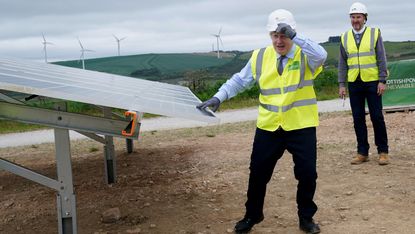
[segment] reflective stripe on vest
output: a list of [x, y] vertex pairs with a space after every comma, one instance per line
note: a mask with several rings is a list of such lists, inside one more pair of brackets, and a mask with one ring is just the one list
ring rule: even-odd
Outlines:
[[[317, 100], [314, 98], [310, 99], [308, 99], [296, 101], [286, 106], [282, 106], [281, 110], [283, 111], [281, 112], [286, 112], [294, 107], [308, 106], [311, 105], [317, 104]], [[260, 103], [261, 106], [269, 111], [274, 112], [279, 112], [279, 107], [277, 106], [266, 104]]]
[[360, 69], [358, 68], [362, 69], [369, 68], [377, 67], [377, 64], [366, 64], [364, 65], [359, 65], [361, 66], [357, 65], [353, 65], [349, 66], [349, 69]]
[[[293, 85], [285, 87], [283, 87], [283, 92], [285, 93], [290, 92], [294, 92], [299, 88], [301, 88], [307, 86], [312, 86], [313, 84], [313, 80], [305, 80], [305, 57], [302, 51], [301, 53], [301, 58], [300, 77], [300, 81], [298, 85]], [[256, 80], [258, 84], [261, 76], [262, 64], [263, 60], [263, 56], [266, 48], [261, 48], [258, 53], [256, 63]], [[262, 89], [260, 86], [260, 93], [265, 96], [270, 95], [281, 94], [281, 88], [266, 89]]]
[[262, 64], [263, 60], [263, 56], [266, 48], [261, 48], [258, 53], [257, 61], [256, 66], [257, 70], [256, 68], [256, 74], [257, 82], [258, 80], [261, 75]]

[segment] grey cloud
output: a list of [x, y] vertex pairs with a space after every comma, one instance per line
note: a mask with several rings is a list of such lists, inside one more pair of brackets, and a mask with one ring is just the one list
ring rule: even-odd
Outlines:
[[[350, 28], [348, 10], [353, 1], [308, 1], [304, 0], [294, 1], [284, 1], [266, 0], [254, 2], [245, 0], [204, 0], [200, 1], [180, 0], [171, 1], [167, 0], [140, 1], [126, 0], [113, 1], [107, 0], [74, 0], [70, 1], [56, 0], [40, 0], [36, 1], [16, 0], [12, 1], [0, 0], [0, 27], [3, 31], [0, 35], [0, 50], [2, 55], [34, 59], [42, 59], [41, 32], [45, 33], [47, 39], [55, 43], [50, 49], [49, 53], [52, 59], [77, 59], [79, 55], [79, 46], [75, 37], [79, 36], [83, 42], [96, 51], [86, 57], [98, 57], [115, 55], [115, 42], [112, 34], [128, 37], [121, 44], [123, 54], [174, 52], [198, 52], [209, 51], [216, 38], [210, 36], [222, 27], [222, 39], [227, 50], [251, 50], [266, 45], [269, 41], [265, 27], [268, 14], [279, 7], [292, 11], [298, 24], [298, 32], [317, 41], [322, 42], [332, 35], [338, 35]], [[385, 40], [395, 41], [400, 40], [415, 40], [414, 31], [415, 27], [411, 20], [413, 4], [410, 0], [403, 0], [396, 4], [383, 0], [365, 0], [369, 13], [369, 25], [380, 27]]]

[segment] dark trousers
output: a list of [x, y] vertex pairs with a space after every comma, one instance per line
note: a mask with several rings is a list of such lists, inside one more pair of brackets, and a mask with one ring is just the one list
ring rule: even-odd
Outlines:
[[354, 123], [354, 127], [357, 140], [357, 152], [362, 155], [367, 156], [369, 151], [368, 134], [365, 116], [365, 99], [367, 102], [371, 120], [373, 125], [375, 142], [378, 153], [388, 153], [388, 144], [387, 133], [382, 108], [382, 97], [377, 94], [378, 81], [364, 82], [359, 79], [354, 82], [349, 82], [348, 86], [349, 90], [350, 101]]
[[293, 131], [285, 131], [281, 129], [274, 132], [265, 131], [257, 128], [254, 140], [250, 166], [250, 173], [246, 205], [246, 217], [257, 219], [263, 215], [263, 208], [266, 191], [266, 187], [272, 176], [276, 164], [286, 150], [292, 154], [294, 163], [294, 171], [295, 177], [298, 181], [297, 192], [297, 204], [299, 217], [306, 218], [312, 218], [317, 211], [317, 207], [313, 200], [316, 188], [316, 181], [317, 177], [316, 166], [316, 128], [312, 127]]

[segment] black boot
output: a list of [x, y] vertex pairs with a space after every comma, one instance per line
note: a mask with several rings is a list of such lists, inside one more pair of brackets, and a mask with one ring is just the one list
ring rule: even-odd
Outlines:
[[303, 231], [308, 234], [315, 234], [320, 233], [320, 228], [318, 224], [316, 224], [312, 218], [299, 218], [299, 228]]
[[262, 217], [256, 218], [244, 217], [243, 219], [237, 222], [234, 228], [235, 233], [239, 233], [237, 234], [243, 233], [247, 233], [251, 230], [254, 225], [259, 223], [264, 220], [264, 216], [260, 216]]

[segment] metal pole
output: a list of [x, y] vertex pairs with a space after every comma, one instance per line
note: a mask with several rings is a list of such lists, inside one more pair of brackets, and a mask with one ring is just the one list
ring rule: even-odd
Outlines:
[[133, 151], [133, 140], [131, 139], [126, 139], [126, 143], [127, 151], [128, 153], [132, 153]]
[[[69, 130], [65, 129], [55, 128], [54, 130], [55, 140], [56, 160], [58, 181], [61, 185], [57, 195], [58, 226], [58, 234], [65, 234], [70, 233], [77, 234], [76, 202], [76, 198], [74, 192], [73, 186], [72, 169], [71, 160], [70, 145]], [[56, 107], [59, 110], [66, 110], [66, 105], [60, 104]]]
[[[113, 138], [114, 137], [105, 135], [104, 155], [105, 159], [104, 158], [105, 174], [105, 179], [108, 185], [116, 182], [116, 160], [114, 144]], [[104, 117], [110, 118], [112, 117], [112, 113], [111, 108], [104, 107], [103, 109]]]

